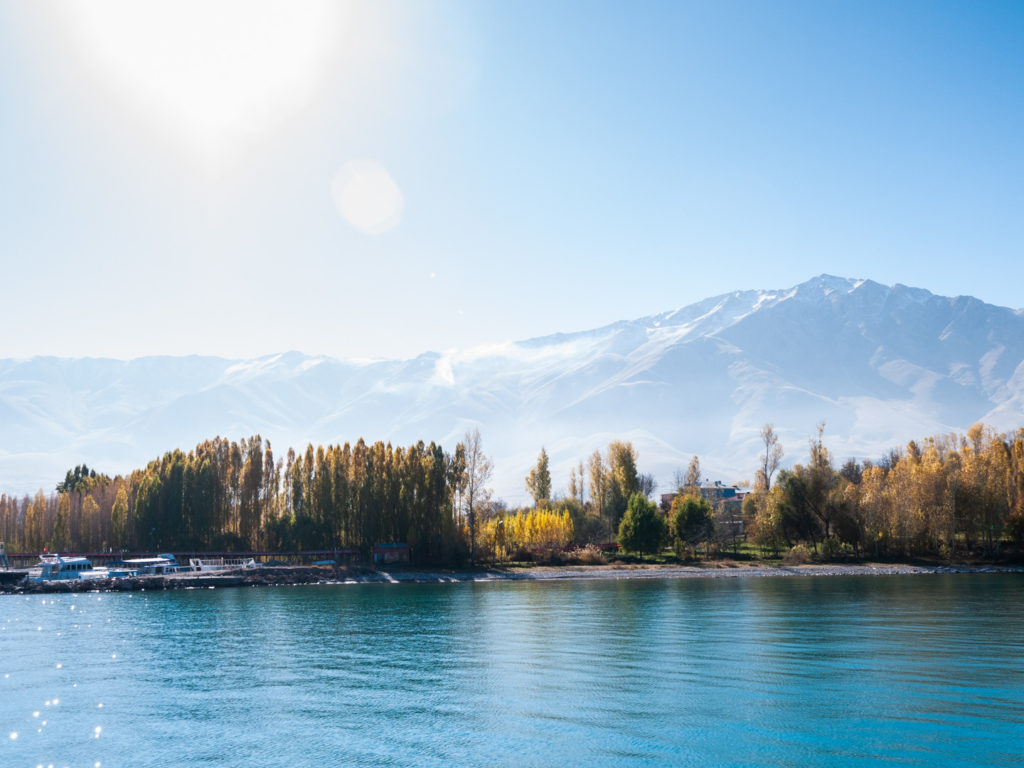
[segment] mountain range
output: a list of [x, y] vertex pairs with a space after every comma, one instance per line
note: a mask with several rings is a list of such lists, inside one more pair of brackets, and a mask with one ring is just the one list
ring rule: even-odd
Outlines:
[[196, 356], [127, 359], [37, 357], [0, 360], [0, 490], [19, 493], [52, 488], [69, 467], [83, 462], [109, 474], [128, 471], [177, 446], [185, 450], [217, 434], [234, 439], [260, 433], [281, 457], [287, 446], [382, 440], [399, 444], [435, 440], [451, 449], [468, 427], [478, 426], [495, 466], [493, 488], [512, 505], [526, 502], [523, 479], [543, 445], [550, 455], [555, 489], [565, 491], [570, 466], [614, 439], [630, 440], [638, 450], [640, 471], [652, 473], [663, 491], [696, 454], [708, 478], [735, 481], [754, 477], [762, 424], [773, 422], [786, 450], [785, 464], [804, 460], [817, 423], [825, 421], [825, 442], [836, 457], [876, 458], [914, 438], [966, 428], [979, 419], [1003, 431], [1024, 426], [1024, 311], [990, 305], [969, 296], [943, 297], [918, 288], [822, 275], [789, 289], [736, 291], [671, 311], [588, 330], [446, 352], [428, 352], [412, 359], [360, 362], [291, 352], [244, 360]]

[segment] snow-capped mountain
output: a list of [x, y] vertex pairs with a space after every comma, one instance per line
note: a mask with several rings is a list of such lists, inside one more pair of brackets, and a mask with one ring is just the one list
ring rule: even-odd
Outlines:
[[709, 477], [731, 481], [753, 477], [762, 424], [774, 422], [790, 462], [803, 460], [817, 423], [824, 419], [826, 442], [837, 457], [876, 457], [910, 439], [967, 427], [978, 419], [1004, 430], [1024, 426], [1024, 312], [989, 305], [970, 297], [941, 297], [920, 289], [822, 275], [788, 290], [733, 292], [669, 312], [586, 331], [443, 353], [429, 352], [413, 359], [363, 363], [289, 353], [242, 361], [208, 357], [149, 357], [132, 360], [35, 358], [0, 360], [0, 489], [19, 493], [53, 486], [69, 467], [83, 462], [111, 474], [138, 467], [167, 450], [219, 435], [235, 439], [260, 432], [281, 455], [286, 446], [376, 439], [401, 443], [435, 439], [450, 449], [469, 426], [478, 425], [495, 464], [494, 489], [512, 503], [524, 502], [523, 478], [543, 445], [551, 457], [556, 489], [564, 489], [570, 466], [614, 439], [629, 439], [639, 450], [641, 471], [652, 472], [663, 487], [696, 453]]

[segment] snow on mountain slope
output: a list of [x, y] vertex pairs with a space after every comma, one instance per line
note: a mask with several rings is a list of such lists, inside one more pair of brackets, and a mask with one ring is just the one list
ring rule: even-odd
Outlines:
[[698, 454], [707, 475], [731, 481], [753, 476], [760, 426], [771, 420], [779, 430], [790, 461], [802, 460], [818, 420], [826, 421], [826, 441], [838, 457], [875, 457], [909, 439], [966, 427], [981, 419], [1003, 430], [1024, 426], [1024, 312], [992, 306], [970, 297], [944, 298], [919, 289], [823, 275], [786, 290], [733, 292], [669, 312], [591, 330], [394, 360], [360, 363], [289, 352], [242, 361], [208, 357], [149, 357], [129, 361], [43, 358], [0, 360], [0, 488], [21, 493], [52, 486], [68, 467], [83, 461], [109, 473], [127, 471], [174, 447], [188, 448], [207, 437], [261, 434], [280, 452], [289, 445], [381, 439], [401, 443], [434, 439], [451, 448], [468, 426], [479, 425], [496, 466], [495, 489], [513, 504], [526, 500], [522, 480], [543, 444], [551, 456], [556, 488], [565, 488], [569, 466], [615, 439], [631, 439], [640, 451], [640, 465], [667, 488], [674, 471]]

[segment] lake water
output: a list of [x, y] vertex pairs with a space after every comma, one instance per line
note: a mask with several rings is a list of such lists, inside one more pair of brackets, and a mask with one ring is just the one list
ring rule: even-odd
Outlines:
[[0, 597], [0, 766], [341, 766], [598, 766], [1021, 765], [1024, 760], [1024, 575], [956, 575], [601, 582], [375, 585]]

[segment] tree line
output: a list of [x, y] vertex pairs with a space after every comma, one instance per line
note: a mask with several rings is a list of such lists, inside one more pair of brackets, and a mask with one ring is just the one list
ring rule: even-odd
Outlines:
[[785, 552], [815, 554], [829, 560], [849, 556], [881, 559], [982, 557], [999, 558], [1006, 543], [1024, 549], [1024, 428], [1008, 436], [978, 423], [963, 434], [939, 435], [908, 443], [904, 449], [894, 449], [877, 461], [848, 460], [838, 468], [823, 439], [824, 423], [818, 426], [817, 436], [810, 441], [808, 461], [780, 470], [783, 449], [771, 423], [761, 430], [764, 452], [756, 471], [753, 491], [745, 495], [739, 516], [722, 502], [712, 506], [704, 489], [699, 487], [699, 462], [695, 456], [687, 472], [677, 477], [678, 488], [668, 508], [660, 511], [639, 493], [631, 499], [617, 534], [622, 548], [640, 553], [657, 551], [671, 544], [680, 558], [694, 556], [702, 545], [706, 554], [736, 546], [742, 537], [759, 546], [764, 556], [777, 556]]
[[191, 452], [172, 451], [127, 475], [110, 477], [84, 465], [73, 468], [49, 496], [41, 490], [31, 497], [0, 496], [0, 540], [6, 541], [9, 551], [141, 551], [241, 551], [323, 549], [353, 549], [367, 554], [375, 543], [405, 541], [421, 561], [458, 559], [465, 548], [473, 504], [479, 505], [483, 477], [479, 433], [470, 433], [450, 454], [435, 442], [396, 447], [382, 442], [307, 447], [301, 454], [289, 449], [284, 458], [276, 458], [269, 442], [258, 436], [236, 441], [218, 438], [200, 443]]
[[878, 462], [848, 460], [837, 469], [832, 454], [823, 443], [823, 424], [809, 444], [809, 461], [780, 471], [773, 486], [770, 472], [760, 471], [755, 491], [744, 500], [744, 514], [754, 539], [767, 553], [802, 545], [831, 556], [845, 552], [881, 558], [924, 556], [955, 557], [971, 554], [998, 557], [1005, 542], [1024, 547], [1024, 428], [1008, 436], [978, 423], [963, 434], [939, 435], [908, 443], [904, 449], [893, 449]]
[[11, 551], [266, 551], [353, 549], [367, 555], [375, 543], [406, 541], [419, 562], [455, 562], [511, 558], [533, 549], [602, 544], [617, 540], [628, 551], [651, 552], [672, 545], [680, 558], [735, 545], [739, 531], [769, 556], [800, 546], [830, 557], [845, 554], [877, 557], [998, 555], [1004, 541], [1024, 545], [1024, 428], [1009, 436], [977, 424], [964, 435], [937, 435], [892, 451], [878, 461], [848, 461], [838, 468], [823, 441], [823, 424], [810, 444], [807, 462], [779, 470], [783, 449], [771, 424], [762, 429], [763, 453], [739, 515], [703, 497], [698, 458], [675, 478], [676, 497], [662, 510], [650, 503], [655, 487], [653, 477], [639, 472], [637, 450], [628, 442], [617, 440], [571, 467], [566, 493], [555, 493], [545, 449], [524, 481], [534, 504], [514, 511], [493, 498], [488, 483], [493, 469], [477, 430], [469, 431], [450, 453], [434, 442], [401, 447], [381, 442], [306, 447], [302, 453], [290, 449], [280, 459], [259, 435], [236, 442], [221, 438], [205, 441], [186, 453], [177, 449], [124, 476], [110, 477], [84, 465], [73, 468], [51, 493], [18, 498], [0, 494], [0, 538]]

